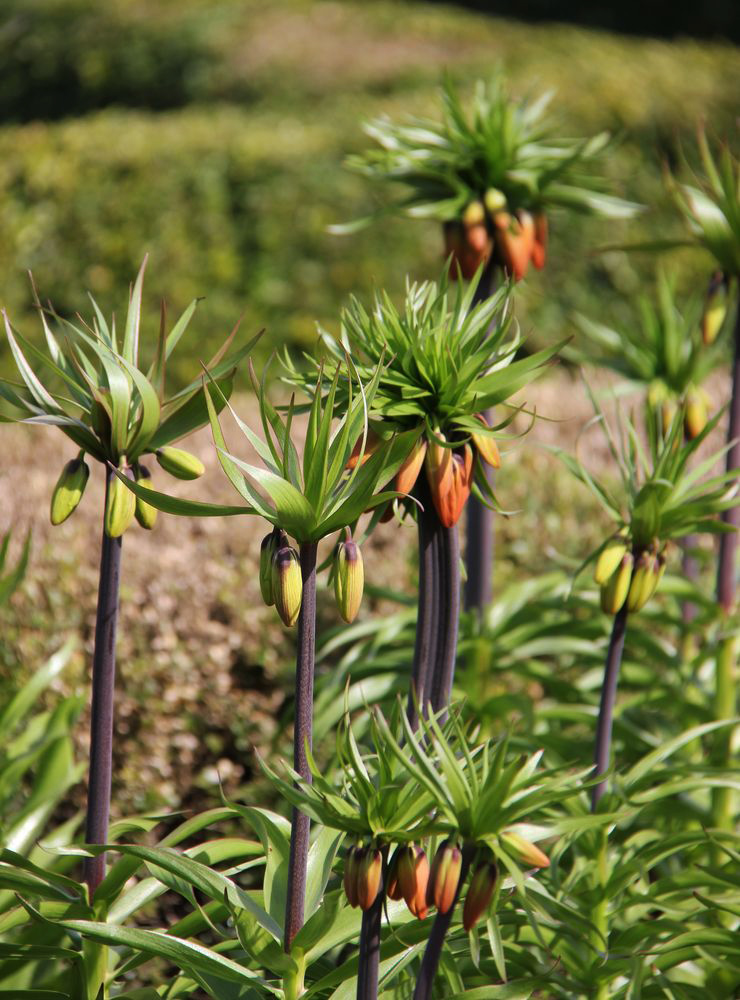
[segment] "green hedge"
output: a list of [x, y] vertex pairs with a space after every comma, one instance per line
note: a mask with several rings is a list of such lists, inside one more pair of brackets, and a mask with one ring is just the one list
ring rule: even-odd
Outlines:
[[[618, 296], [651, 276], [652, 264], [646, 257], [590, 256], [590, 250], [606, 242], [675, 230], [660, 176], [661, 157], [674, 158], [680, 142], [690, 151], [694, 122], [703, 112], [718, 133], [731, 132], [738, 67], [736, 52], [730, 47], [628, 40], [564, 27], [533, 28], [421, 5], [369, 4], [312, 5], [278, 0], [268, 10], [253, 3], [221, 5], [229, 16], [212, 25], [208, 43], [222, 53], [221, 74], [235, 88], [264, 92], [258, 105], [202, 104], [163, 113], [113, 109], [54, 124], [38, 122], [0, 128], [0, 301], [24, 331], [36, 328], [25, 271], [32, 268], [41, 292], [62, 312], [87, 311], [85, 291], [89, 289], [107, 310], [124, 308], [128, 284], [145, 252], [151, 255], [147, 305], [154, 328], [159, 297], [166, 294], [172, 311], [203, 295], [189, 359], [181, 354], [179, 377], [205, 357], [243, 311], [248, 332], [267, 325], [265, 345], [313, 343], [316, 320], [335, 325], [340, 304], [352, 290], [367, 295], [375, 285], [400, 292], [407, 272], [421, 278], [437, 271], [441, 258], [441, 237], [434, 224], [386, 219], [352, 237], [329, 236], [327, 225], [367, 213], [377, 195], [340, 167], [345, 154], [364, 145], [360, 121], [377, 114], [436, 113], [436, 85], [447, 52], [451, 69], [461, 81], [471, 80], [501, 58], [515, 90], [557, 88], [563, 131], [585, 135], [604, 127], [624, 131], [624, 142], [605, 160], [604, 170], [616, 192], [658, 208], [628, 229], [586, 219], [554, 217], [550, 266], [526, 284], [518, 311], [526, 328], [548, 341], [570, 332], [569, 314], [574, 309], [600, 314], [620, 308]], [[170, 22], [177, 5], [160, 5], [151, 30]], [[115, 7], [133, 19], [138, 4]], [[189, 0], [193, 16], [211, 8]], [[0, 363], [7, 371], [7, 353], [0, 347]]]

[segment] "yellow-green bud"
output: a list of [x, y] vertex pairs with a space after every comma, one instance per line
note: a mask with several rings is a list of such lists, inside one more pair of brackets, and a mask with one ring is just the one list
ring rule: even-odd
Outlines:
[[649, 599], [657, 585], [657, 559], [653, 554], [646, 551], [640, 554], [636, 561], [627, 599], [627, 606], [630, 613], [638, 612], [642, 609]]
[[89, 469], [83, 458], [85, 452], [81, 451], [78, 457], [67, 462], [63, 469], [52, 494], [50, 516], [52, 525], [59, 525], [72, 514], [79, 504], [85, 489], [89, 476]]
[[281, 546], [274, 554], [272, 564], [272, 594], [276, 609], [284, 624], [289, 627], [294, 625], [298, 620], [302, 599], [302, 574], [298, 553], [292, 548], [288, 546]]
[[515, 832], [507, 831], [501, 834], [501, 839], [509, 852], [518, 860], [531, 867], [538, 868], [549, 868], [550, 860], [538, 847]]
[[684, 432], [687, 439], [692, 440], [701, 434], [707, 424], [708, 416], [706, 397], [703, 390], [691, 389], [687, 395], [684, 419]]
[[485, 223], [486, 215], [484, 206], [480, 201], [476, 200], [467, 205], [463, 213], [463, 225], [467, 227], [476, 226]]
[[[152, 530], [156, 522], [158, 512], [157, 508], [148, 503], [137, 496], [135, 502], [135, 517], [140, 526], [148, 530]], [[139, 465], [136, 470], [136, 480], [140, 487], [152, 490], [151, 475], [149, 471], [146, 467]]]
[[628, 548], [626, 537], [621, 534], [610, 538], [599, 555], [594, 572], [594, 581], [601, 586], [607, 582], [619, 566]]
[[631, 553], [626, 553], [623, 557], [618, 568], [601, 588], [601, 608], [607, 614], [617, 614], [624, 604], [628, 595], [634, 560]]
[[162, 468], [175, 477], [184, 480], [190, 480], [200, 477], [205, 471], [204, 465], [197, 457], [182, 449], [170, 446], [166, 446], [157, 450], [156, 455], [157, 460]]
[[272, 532], [264, 537], [261, 544], [260, 557], [259, 580], [262, 597], [267, 607], [275, 604], [272, 582], [272, 568], [273, 558], [278, 549], [289, 545], [286, 533], [275, 526]]
[[[110, 479], [106, 498], [105, 517], [105, 531], [108, 536], [113, 538], [122, 536], [134, 519], [136, 507], [136, 496], [116, 475]], [[119, 471], [130, 476], [130, 470], [122, 463], [119, 467]]]
[[490, 215], [493, 216], [505, 209], [507, 203], [505, 194], [497, 188], [491, 187], [486, 192], [484, 196], [484, 200], [486, 208]]
[[727, 283], [722, 272], [717, 272], [712, 278], [707, 293], [705, 308], [702, 319], [702, 334], [704, 343], [709, 346], [714, 342], [723, 325], [727, 311]]
[[340, 543], [337, 549], [333, 574], [335, 598], [341, 616], [347, 623], [351, 623], [357, 615], [361, 603], [364, 585], [364, 572], [362, 555], [359, 546], [350, 538], [348, 541]]

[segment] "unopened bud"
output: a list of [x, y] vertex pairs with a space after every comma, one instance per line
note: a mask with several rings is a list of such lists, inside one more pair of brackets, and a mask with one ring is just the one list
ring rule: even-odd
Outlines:
[[396, 901], [404, 899], [398, 876], [399, 855], [406, 849], [403, 847], [398, 847], [392, 856], [388, 865], [386, 895], [391, 899]]
[[357, 877], [362, 856], [364, 852], [363, 849], [357, 846], [352, 846], [348, 850], [345, 856], [345, 862], [343, 882], [344, 890], [350, 905], [354, 908], [358, 906]]
[[[495, 440], [491, 435], [472, 433], [471, 437], [481, 458], [494, 469], [500, 468], [501, 460], [499, 450]], [[481, 413], [475, 416], [484, 426], [488, 427], [486, 420]]]
[[361, 435], [356, 442], [347, 462], [347, 468], [351, 470], [354, 469], [359, 461], [364, 439], [364, 451], [362, 454], [362, 465], [364, 465], [383, 443], [383, 439], [375, 432], [369, 427], [365, 438]]
[[53, 491], [51, 502], [50, 515], [52, 525], [58, 525], [62, 523], [72, 514], [79, 504], [85, 489], [89, 476], [89, 468], [84, 460], [84, 452], [80, 452], [79, 456], [66, 463]]
[[463, 928], [468, 932], [472, 929], [487, 910], [493, 897], [498, 873], [496, 865], [492, 860], [479, 864], [475, 871], [468, 889], [463, 910]]
[[722, 327], [727, 313], [727, 280], [722, 272], [716, 272], [711, 279], [706, 298], [705, 307], [702, 319], [702, 336], [705, 344], [710, 345], [714, 342]]
[[272, 584], [273, 570], [273, 558], [279, 548], [288, 546], [288, 538], [284, 531], [276, 527], [267, 535], [262, 540], [260, 553], [259, 580], [262, 598], [267, 606], [271, 606], [275, 603]]
[[[152, 530], [155, 524], [158, 512], [156, 508], [136, 495], [135, 506], [135, 517], [140, 526], [148, 530]], [[140, 487], [151, 489], [152, 488], [150, 472], [146, 467], [139, 465], [136, 470], [136, 480]]]
[[298, 553], [292, 548], [288, 546], [283, 546], [276, 551], [273, 557], [272, 568], [272, 594], [276, 609], [284, 624], [290, 627], [295, 624], [299, 616], [302, 599], [302, 574]]
[[370, 909], [377, 897], [382, 882], [382, 855], [379, 849], [367, 847], [359, 864], [357, 879], [357, 895], [359, 907], [364, 911]]
[[501, 834], [501, 840], [512, 855], [524, 864], [534, 868], [547, 868], [551, 865], [549, 858], [535, 845], [518, 834], [508, 831]]
[[476, 200], [469, 203], [465, 209], [462, 217], [463, 225], [467, 228], [480, 225], [485, 225], [486, 217], [485, 207], [481, 201]]
[[542, 213], [537, 213], [534, 218], [534, 240], [532, 248], [531, 257], [532, 262], [535, 268], [539, 270], [543, 268], [546, 262], [548, 239], [548, 221], [546, 216]]
[[167, 446], [157, 450], [156, 457], [161, 467], [176, 478], [187, 480], [195, 479], [203, 475], [205, 469], [203, 463], [195, 456], [183, 449]]
[[[473, 475], [473, 451], [467, 443], [463, 448], [462, 454], [445, 449], [450, 457], [445, 459], [447, 466], [441, 476], [430, 478], [430, 486], [434, 505], [442, 525], [448, 528], [454, 526], [459, 518], [471, 491]], [[440, 485], [435, 488], [434, 484], [439, 481]]]
[[601, 588], [601, 608], [607, 614], [615, 615], [623, 607], [628, 595], [634, 561], [632, 554], [628, 552], [623, 557], [618, 568]]
[[708, 420], [708, 416], [706, 400], [704, 393], [700, 390], [694, 389], [687, 394], [686, 401], [686, 407], [684, 417], [684, 432], [687, 439], [692, 440], [700, 435], [704, 429]]
[[334, 567], [334, 589], [337, 606], [342, 617], [347, 623], [351, 623], [358, 613], [362, 598], [364, 583], [364, 572], [362, 555], [359, 547], [354, 540], [350, 539], [345, 542], [341, 542], [337, 548]]
[[484, 199], [485, 206], [488, 212], [492, 217], [504, 210], [506, 206], [506, 196], [502, 191], [492, 186], [485, 192]]
[[427, 887], [429, 878], [429, 864], [425, 851], [418, 845], [409, 845], [400, 851], [398, 863], [398, 882], [407, 905], [411, 913], [420, 919], [424, 919], [428, 912], [428, 906], [426, 900]]
[[600, 586], [605, 584], [616, 571], [628, 549], [628, 543], [625, 535], [621, 534], [610, 538], [603, 548], [597, 560], [594, 572], [594, 580]]
[[[136, 496], [117, 476], [111, 476], [106, 497], [105, 516], [104, 524], [106, 533], [109, 537], [113, 538], [122, 536], [134, 519], [136, 507]], [[130, 477], [131, 472], [122, 462], [119, 466], [119, 471]]]
[[449, 841], [445, 841], [438, 849], [432, 862], [426, 896], [427, 905], [435, 905], [438, 911], [443, 914], [447, 913], [451, 908], [455, 900], [460, 880], [462, 865], [462, 853], [458, 847]]
[[424, 461], [427, 450], [427, 443], [425, 437], [421, 435], [404, 461], [396, 475], [395, 488], [398, 493], [408, 494], [413, 489]]

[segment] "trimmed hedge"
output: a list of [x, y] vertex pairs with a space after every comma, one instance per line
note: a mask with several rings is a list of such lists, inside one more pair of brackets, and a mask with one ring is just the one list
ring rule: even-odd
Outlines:
[[[620, 309], [617, 293], [635, 288], [653, 269], [648, 258], [617, 253], [591, 257], [588, 252], [605, 243], [675, 230], [675, 219], [666, 206], [660, 171], [660, 157], [674, 158], [680, 141], [690, 151], [692, 125], [703, 112], [718, 133], [730, 132], [739, 66], [735, 50], [724, 46], [631, 41], [559, 26], [536, 28], [416, 5], [378, 4], [308, 5], [279, 0], [270, 6], [222, 4], [229, 16], [214, 25], [208, 44], [222, 46], [221, 75], [236, 90], [264, 90], [259, 105], [211, 104], [156, 114], [112, 108], [77, 120], [0, 128], [0, 300], [24, 332], [37, 331], [25, 271], [32, 268], [41, 293], [62, 312], [89, 311], [84, 293], [88, 288], [107, 311], [124, 308], [128, 286], [145, 252], [152, 254], [146, 304], [154, 331], [160, 294], [167, 294], [173, 314], [195, 296], [206, 296], [197, 313], [190, 358], [180, 355], [182, 377], [219, 342], [243, 311], [247, 332], [268, 326], [263, 351], [279, 343], [312, 344], [317, 320], [334, 327], [341, 303], [351, 291], [366, 296], [376, 285], [400, 292], [407, 272], [421, 278], [438, 272], [443, 242], [435, 225], [387, 218], [349, 238], [328, 235], [326, 225], [368, 213], [378, 195], [340, 166], [345, 154], [364, 145], [360, 122], [377, 114], [437, 113], [436, 86], [445, 52], [457, 78], [469, 81], [501, 57], [515, 89], [557, 87], [562, 131], [585, 135], [605, 127], [624, 131], [625, 141], [605, 160], [604, 170], [616, 192], [659, 208], [628, 228], [590, 219], [554, 217], [550, 266], [526, 284], [518, 311], [525, 328], [548, 342], [569, 332], [572, 308], [596, 314]], [[155, 26], [175, 9], [162, 6]], [[191, 0], [190, 11], [212, 10]], [[0, 346], [0, 364], [7, 370], [7, 355]]]

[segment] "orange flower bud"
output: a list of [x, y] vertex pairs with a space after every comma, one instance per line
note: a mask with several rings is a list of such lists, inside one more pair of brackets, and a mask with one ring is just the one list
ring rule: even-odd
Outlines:
[[473, 451], [466, 443], [462, 455], [445, 449], [450, 457], [446, 459], [446, 468], [442, 474], [430, 479], [432, 498], [441, 522], [446, 527], [451, 527], [457, 523], [471, 490], [473, 475]]
[[[494, 438], [488, 435], [479, 434], [473, 433], [471, 436], [480, 457], [494, 469], [499, 469], [501, 464], [500, 452]], [[488, 425], [482, 413], [475, 416], [486, 428]]]
[[495, 218], [497, 229], [497, 243], [506, 271], [517, 280], [523, 278], [527, 272], [532, 255], [535, 239], [535, 231], [534, 220], [530, 213], [520, 210], [516, 217], [510, 216], [506, 213], [500, 213]]
[[548, 224], [547, 217], [542, 213], [537, 213], [534, 218], [534, 241], [531, 256], [532, 262], [535, 268], [540, 269], [544, 267], [546, 261], [548, 238]]
[[448, 912], [454, 903], [459, 884], [462, 865], [462, 854], [459, 848], [449, 841], [445, 841], [437, 850], [431, 867], [426, 897], [426, 901], [428, 905], [434, 904], [440, 913], [444, 914]]
[[[363, 466], [384, 441], [369, 427], [365, 443], [365, 450], [362, 459]], [[351, 470], [355, 468], [358, 463], [363, 441], [362, 435], [356, 443], [348, 460], [347, 465], [347, 469]]]
[[377, 897], [380, 888], [382, 875], [382, 856], [380, 850], [376, 848], [367, 848], [364, 852], [358, 866], [357, 879], [357, 898], [359, 907], [364, 911], [370, 909]]
[[467, 893], [463, 910], [463, 926], [466, 931], [470, 931], [489, 907], [495, 888], [498, 873], [496, 865], [492, 860], [479, 865], [474, 873]]
[[398, 871], [399, 855], [406, 849], [403, 847], [398, 847], [391, 858], [388, 866], [387, 877], [386, 895], [391, 899], [397, 901], [403, 899], [403, 895], [398, 876]]
[[427, 888], [429, 877], [429, 863], [425, 852], [420, 846], [410, 845], [400, 849], [397, 870], [398, 883], [404, 898], [411, 913], [420, 919], [424, 919], [429, 911], [426, 901]]
[[395, 487], [396, 491], [406, 494], [410, 493], [417, 479], [427, 451], [427, 443], [425, 437], [421, 435], [400, 468], [396, 476]]
[[348, 901], [353, 908], [358, 906], [358, 877], [359, 868], [364, 850], [357, 846], [352, 846], [347, 851], [345, 858], [343, 885]]

